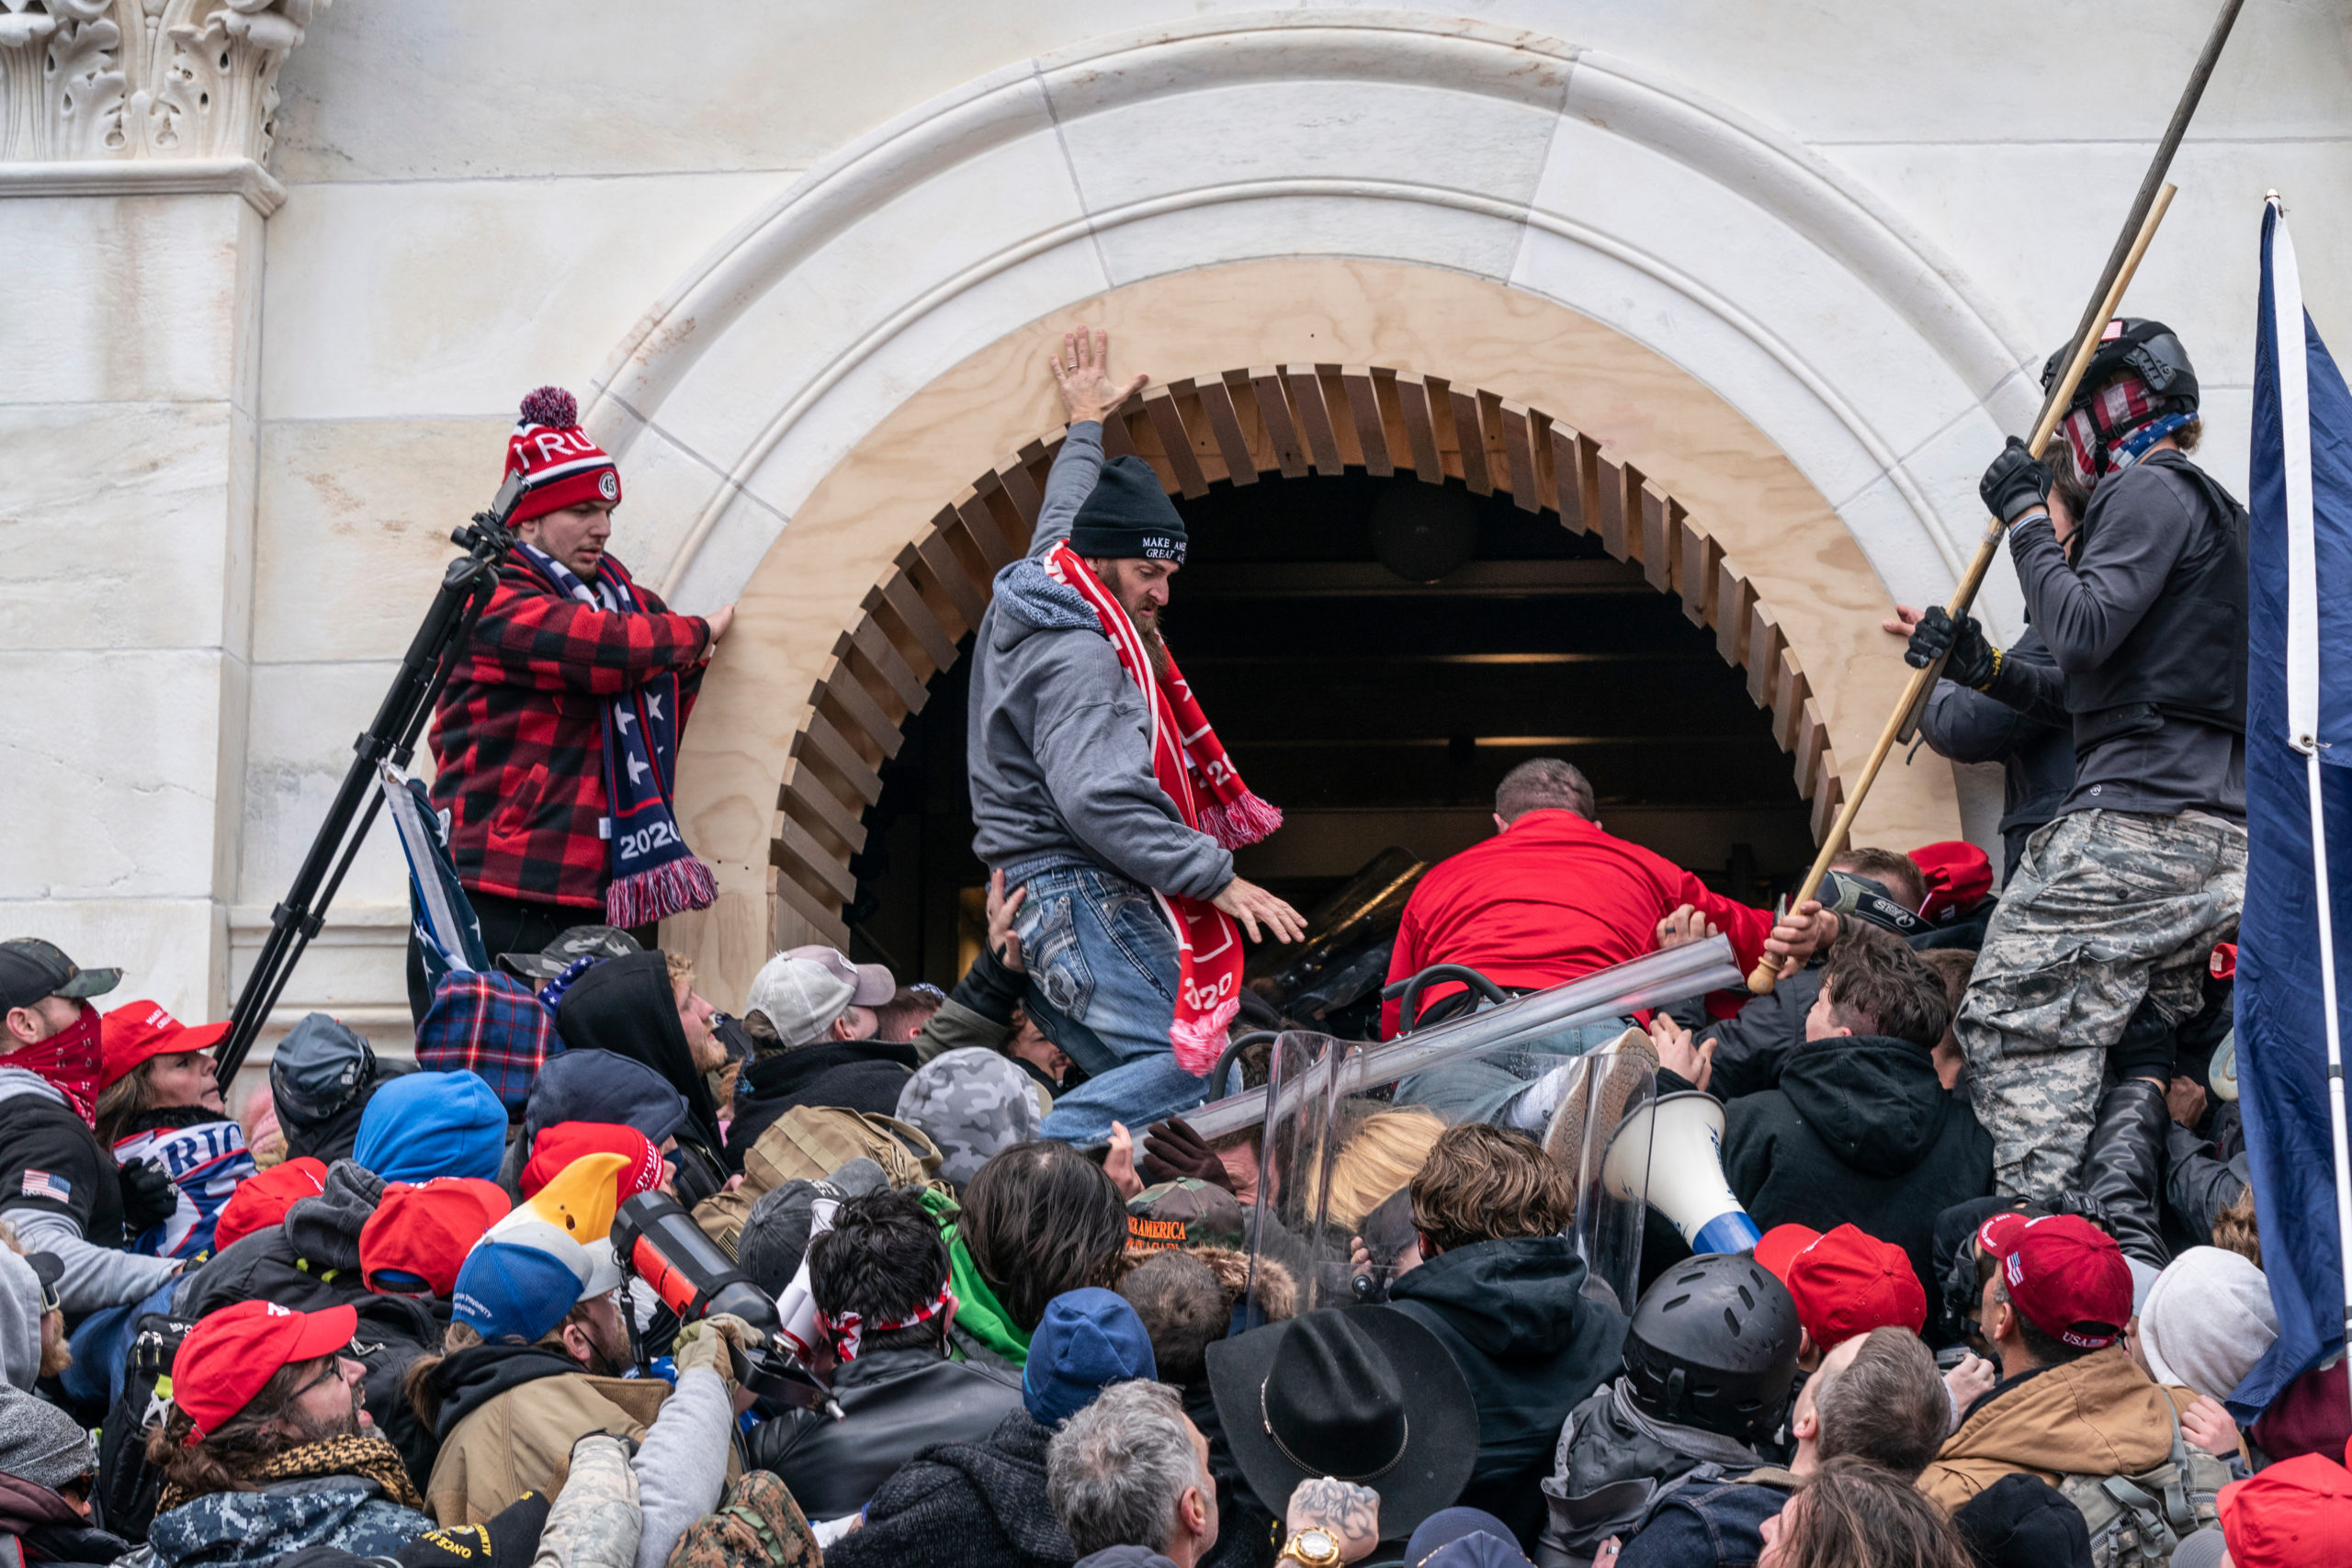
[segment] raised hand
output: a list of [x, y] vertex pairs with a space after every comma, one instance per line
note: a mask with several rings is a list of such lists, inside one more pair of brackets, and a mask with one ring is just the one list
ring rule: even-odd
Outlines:
[[1108, 360], [1109, 333], [1098, 328], [1090, 335], [1084, 329], [1064, 334], [1060, 352], [1047, 354], [1049, 366], [1062, 398], [1069, 423], [1104, 421], [1149, 381], [1148, 374], [1136, 374], [1123, 384], [1111, 380]]
[[1002, 870], [991, 871], [985, 902], [988, 945], [1006, 968], [1015, 973], [1026, 972], [1020, 939], [1014, 930], [1014, 919], [1026, 898], [1026, 885], [1006, 893]]

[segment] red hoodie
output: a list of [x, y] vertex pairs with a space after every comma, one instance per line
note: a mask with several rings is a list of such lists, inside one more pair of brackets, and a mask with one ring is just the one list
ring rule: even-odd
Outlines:
[[[1698, 877], [1653, 852], [1615, 837], [1566, 809], [1547, 809], [1524, 813], [1508, 830], [1438, 864], [1417, 886], [1403, 914], [1388, 972], [1392, 983], [1439, 962], [1464, 963], [1502, 986], [1531, 990], [1558, 985], [1654, 951], [1657, 923], [1684, 904], [1694, 906], [1729, 940], [1743, 971], [1758, 962], [1774, 917], [1710, 892]], [[1432, 985], [1421, 994], [1421, 1008], [1464, 987], [1452, 982]], [[1393, 1000], [1383, 1009], [1383, 1037], [1394, 1036], [1400, 1005]]]

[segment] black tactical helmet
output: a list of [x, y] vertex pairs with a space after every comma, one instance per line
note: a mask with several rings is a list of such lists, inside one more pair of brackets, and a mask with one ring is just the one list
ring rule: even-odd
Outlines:
[[1787, 1416], [1797, 1367], [1800, 1328], [1793, 1301], [1783, 1285], [1747, 1254], [1701, 1255], [1658, 1277], [1639, 1299], [1624, 1343], [1622, 1361], [1637, 1405], [1655, 1419], [1704, 1428], [1751, 1445], [1773, 1436]]
[[[2152, 396], [2174, 405], [2165, 412], [2195, 412], [2199, 403], [2199, 384], [2185, 350], [2176, 334], [2160, 321], [2122, 317], [2110, 323], [2108, 336], [2098, 345], [2068, 406], [2069, 411], [2083, 407], [2098, 389], [2120, 371], [2131, 370], [2143, 379]], [[2046, 362], [2041, 383], [2046, 393], [2055, 382], [2075, 348], [2070, 344], [2054, 351]]]

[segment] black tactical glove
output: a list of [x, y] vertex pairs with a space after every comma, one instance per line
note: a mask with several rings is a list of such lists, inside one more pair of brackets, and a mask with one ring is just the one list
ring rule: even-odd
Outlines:
[[1187, 1178], [1197, 1179], [1232, 1192], [1235, 1183], [1219, 1157], [1196, 1131], [1180, 1118], [1171, 1118], [1148, 1129], [1143, 1146], [1140, 1173], [1152, 1184]]
[[1944, 677], [1981, 692], [1990, 682], [1998, 667], [1997, 656], [1984, 636], [1981, 626], [1972, 615], [1954, 622], [1944, 606], [1929, 606], [1913, 633], [1905, 656], [1906, 663], [1917, 669], [1929, 668], [1939, 657], [1948, 656], [1943, 671]]
[[179, 1193], [174, 1182], [160, 1165], [143, 1158], [134, 1158], [120, 1165], [119, 1177], [125, 1228], [133, 1238], [165, 1223], [176, 1210]]
[[2014, 523], [2019, 515], [2044, 503], [2052, 483], [2049, 469], [2031, 456], [2021, 439], [2012, 435], [2002, 451], [1988, 467], [1980, 481], [1980, 496], [1990, 512], [2007, 524]]

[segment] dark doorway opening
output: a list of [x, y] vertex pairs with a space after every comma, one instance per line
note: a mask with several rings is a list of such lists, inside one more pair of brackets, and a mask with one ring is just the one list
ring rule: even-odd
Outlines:
[[[1533, 756], [1565, 757], [1591, 779], [1604, 826], [1695, 871], [1715, 890], [1756, 903], [1797, 879], [1814, 853], [1808, 813], [1766, 713], [1679, 604], [1550, 512], [1525, 513], [1506, 497], [1351, 471], [1343, 476], [1215, 484], [1205, 497], [1178, 500], [1192, 542], [1164, 623], [1171, 648], [1247, 782], [1287, 813], [1284, 829], [1236, 857], [1238, 870], [1308, 910], [1391, 846], [1431, 863], [1490, 835], [1493, 790], [1510, 766]], [[960, 975], [977, 942], [982, 867], [973, 856], [965, 758], [968, 659], [936, 676], [866, 818], [867, 845], [850, 863], [858, 891], [846, 912], [856, 956], [945, 987]]]

